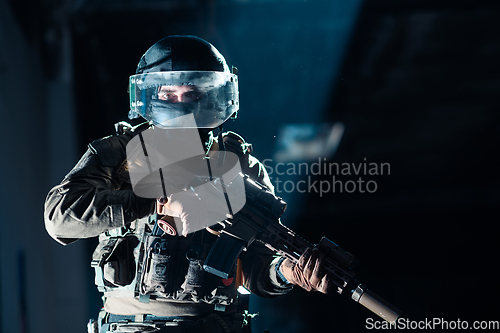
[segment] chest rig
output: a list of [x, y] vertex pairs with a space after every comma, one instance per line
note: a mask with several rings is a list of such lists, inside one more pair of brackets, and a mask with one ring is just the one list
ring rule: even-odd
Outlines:
[[[225, 307], [235, 302], [237, 295], [236, 290], [239, 284], [241, 277], [236, 266], [226, 279], [204, 271], [203, 266], [205, 260], [218, 237], [205, 230], [201, 230], [190, 234], [186, 237], [167, 235], [155, 228], [156, 213], [149, 217], [137, 220], [128, 226], [109, 231], [99, 236], [99, 244], [93, 254], [91, 266], [95, 269], [95, 282], [99, 291], [104, 292], [104, 297], [138, 297], [139, 301], [146, 303], [157, 298], [169, 299], [175, 301], [213, 304], [216, 310], [223, 311]], [[239, 155], [243, 173], [248, 163], [248, 155], [251, 151], [251, 145], [246, 143], [240, 136], [230, 131], [223, 136], [226, 149]], [[117, 177], [126, 178], [126, 160], [117, 171]], [[125, 184], [121, 188], [126, 189], [130, 186]]]

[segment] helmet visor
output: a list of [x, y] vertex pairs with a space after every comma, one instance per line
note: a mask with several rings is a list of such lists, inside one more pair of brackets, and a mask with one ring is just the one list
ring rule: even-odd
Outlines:
[[131, 113], [141, 116], [155, 125], [163, 129], [192, 127], [195, 125], [186, 123], [183, 116], [193, 114], [197, 128], [215, 128], [222, 124], [234, 113], [238, 111], [239, 107], [238, 81], [236, 75], [226, 72], [204, 71], [173, 71], [169, 72], [154, 72], [130, 76], [129, 83], [130, 105]]

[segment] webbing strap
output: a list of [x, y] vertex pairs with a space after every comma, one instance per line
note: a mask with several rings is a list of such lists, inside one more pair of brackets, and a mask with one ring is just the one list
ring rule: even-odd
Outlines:
[[105, 292], [105, 289], [103, 277], [103, 271], [101, 267], [97, 264], [94, 264], [94, 260], [91, 265], [95, 270], [95, 283], [99, 292]]

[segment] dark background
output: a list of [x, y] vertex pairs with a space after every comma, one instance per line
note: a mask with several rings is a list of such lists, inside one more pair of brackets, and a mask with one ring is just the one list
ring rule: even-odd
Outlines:
[[[252, 142], [258, 159], [274, 159], [282, 130], [300, 124], [343, 123], [344, 133], [334, 154], [325, 154], [327, 163], [390, 163], [390, 174], [361, 176], [378, 184], [376, 192], [278, 193], [291, 204], [282, 221], [313, 243], [325, 235], [358, 258], [357, 277], [374, 291], [403, 311], [403, 317], [414, 322], [439, 318], [450, 321], [499, 321], [498, 300], [498, 209], [500, 201], [498, 169], [500, 64], [500, 3], [493, 1], [398, 1], [394, 0], [336, 1], [251, 0], [201, 1], [3, 1], [1, 6], [0, 73], [3, 126], [7, 144], [3, 162], [2, 222], [6, 229], [1, 238], [2, 327], [4, 332], [65, 331], [84, 332], [85, 318], [95, 317], [101, 305], [88, 261], [96, 240], [82, 240], [63, 249], [44, 234], [41, 207], [47, 191], [75, 164], [89, 142], [113, 133], [113, 123], [126, 119], [128, 108], [127, 83], [141, 55], [157, 40], [171, 34], [195, 34], [213, 43], [239, 71], [241, 112], [237, 120], [226, 125]], [[370, 311], [338, 295], [311, 294], [297, 288], [288, 295], [272, 300], [251, 299], [251, 310], [259, 313], [253, 331], [290, 332], [363, 332]], [[23, 234], [9, 222], [21, 215], [27, 195], [37, 205], [32, 219], [21, 219]], [[310, 181], [332, 180], [332, 174], [311, 175]], [[336, 175], [336, 179], [345, 182], [359, 179], [358, 175]], [[18, 148], [25, 158], [15, 157]]]

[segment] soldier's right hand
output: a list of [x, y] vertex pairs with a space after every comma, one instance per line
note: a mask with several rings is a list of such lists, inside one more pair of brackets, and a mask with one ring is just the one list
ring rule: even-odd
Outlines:
[[224, 210], [220, 208], [217, 199], [215, 203], [209, 195], [203, 195], [190, 191], [182, 191], [165, 198], [164, 197], [157, 199], [156, 205], [158, 214], [163, 215], [168, 215], [173, 217], [179, 234], [186, 236], [190, 233], [203, 229], [227, 218], [228, 218]]

